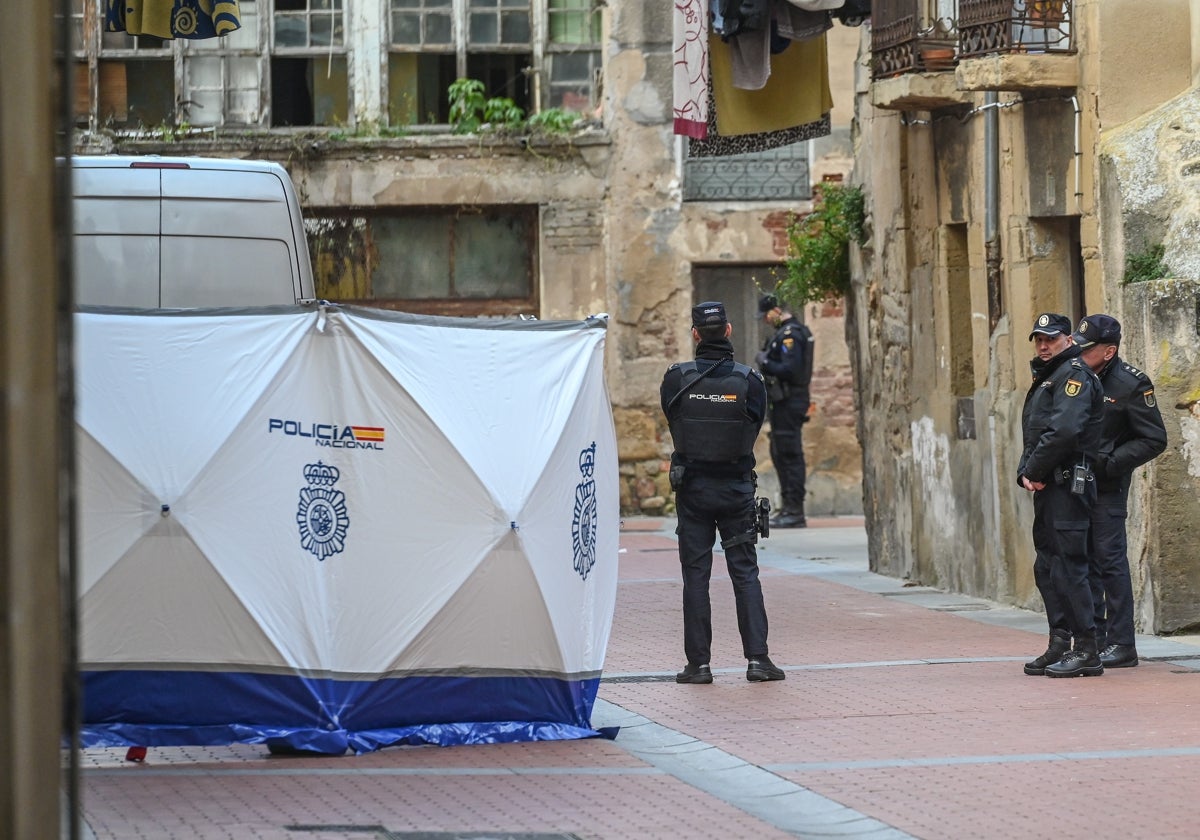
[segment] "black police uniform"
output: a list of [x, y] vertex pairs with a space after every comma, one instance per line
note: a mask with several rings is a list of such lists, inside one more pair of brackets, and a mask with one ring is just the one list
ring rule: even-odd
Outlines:
[[[1126, 529], [1127, 501], [1132, 471], [1161, 454], [1167, 446], [1166, 430], [1154, 396], [1154, 386], [1146, 374], [1115, 356], [1098, 373], [1104, 394], [1099, 451], [1095, 465], [1098, 496], [1091, 513], [1090, 549], [1091, 567], [1091, 587], [1094, 604], [1097, 643], [1102, 649], [1109, 645], [1135, 646], [1133, 596], [1128, 562]], [[1136, 664], [1136, 658], [1124, 664]]]
[[812, 331], [793, 316], [783, 321], [759, 358], [759, 366], [767, 382], [770, 422], [770, 453], [779, 478], [781, 493], [781, 514], [776, 521], [781, 527], [805, 525], [806, 469], [802, 433], [802, 425], [808, 421], [814, 342]]
[[1076, 485], [1076, 465], [1090, 470], [1092, 453], [1096, 452], [1099, 438], [1103, 393], [1096, 375], [1079, 359], [1080, 347], [1070, 346], [1056, 356], [1044, 362], [1037, 358], [1030, 363], [1035, 378], [1026, 396], [1022, 414], [1023, 452], [1018, 469], [1018, 483], [1022, 476], [1046, 486], [1034, 494], [1035, 581], [1045, 605], [1051, 637], [1074, 636], [1076, 649], [1087, 652], [1098, 661], [1091, 590], [1089, 586], [1088, 534], [1090, 515], [1096, 496], [1095, 480], [1083, 479], [1081, 487]]
[[700, 341], [694, 363], [671, 365], [661, 384], [661, 404], [669, 424], [675, 448], [671, 460], [673, 477], [683, 473], [676, 489], [679, 549], [683, 583], [684, 649], [690, 667], [709, 664], [712, 632], [709, 589], [714, 541], [719, 531], [735, 596], [737, 619], [745, 657], [750, 660], [767, 656], [767, 619], [757, 564], [754, 498], [755, 486], [753, 445], [764, 419], [766, 400], [764, 383], [758, 372], [733, 362], [733, 345], [726, 339]]

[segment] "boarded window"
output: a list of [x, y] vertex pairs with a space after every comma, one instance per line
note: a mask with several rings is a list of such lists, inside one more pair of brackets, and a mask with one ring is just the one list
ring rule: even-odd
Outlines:
[[308, 213], [306, 223], [318, 297], [345, 302], [358, 302], [423, 313], [470, 315], [507, 315], [536, 312], [536, 206], [481, 208], [412, 208], [396, 213], [361, 215]]

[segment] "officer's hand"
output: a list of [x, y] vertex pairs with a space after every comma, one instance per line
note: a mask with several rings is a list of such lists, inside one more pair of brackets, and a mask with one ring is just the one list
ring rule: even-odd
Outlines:
[[759, 351], [755, 357], [757, 366], [760, 368], [764, 365], [767, 359], [767, 355], [766, 351]]

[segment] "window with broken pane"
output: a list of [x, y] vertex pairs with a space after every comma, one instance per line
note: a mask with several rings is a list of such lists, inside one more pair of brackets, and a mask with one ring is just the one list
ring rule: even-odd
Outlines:
[[270, 123], [274, 126], [343, 125], [349, 122], [349, 81], [345, 43], [345, 19], [343, 0], [274, 0], [272, 42], [270, 66]]
[[348, 302], [365, 302], [409, 311], [449, 314], [504, 314], [536, 311], [536, 206], [507, 206], [499, 207], [448, 207], [408, 208], [396, 212], [365, 214], [323, 214], [318, 210], [309, 211], [305, 221], [319, 298]]

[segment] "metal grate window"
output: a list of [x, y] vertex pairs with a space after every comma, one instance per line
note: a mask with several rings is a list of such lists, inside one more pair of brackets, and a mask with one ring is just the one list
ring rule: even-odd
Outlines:
[[684, 168], [684, 201], [755, 201], [806, 200], [811, 198], [808, 153], [808, 143], [802, 142], [767, 151], [720, 157], [687, 159]]

